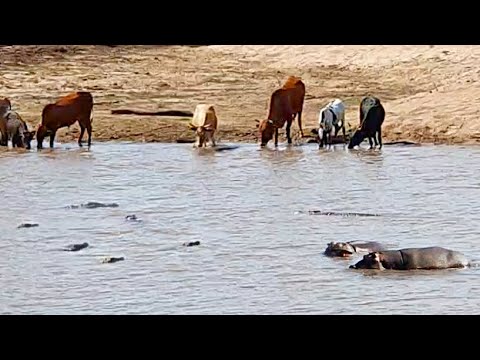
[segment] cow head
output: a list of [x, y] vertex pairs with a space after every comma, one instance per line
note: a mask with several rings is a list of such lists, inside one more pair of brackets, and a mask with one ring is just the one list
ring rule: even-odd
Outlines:
[[348, 149], [352, 149], [356, 146], [360, 145], [366, 137], [366, 133], [360, 126], [354, 133], [349, 142]]
[[382, 264], [383, 257], [382, 253], [378, 252], [373, 252], [363, 256], [363, 259], [358, 262], [354, 265], [349, 266], [352, 269], [372, 269], [383, 270], [384, 268]]
[[273, 138], [275, 129], [274, 125], [272, 120], [263, 120], [262, 121], [256, 120], [257, 124], [257, 128], [259, 129], [259, 136], [261, 144], [262, 147], [266, 146], [269, 141]]
[[0, 100], [0, 117], [4, 117], [10, 110], [11, 112], [11, 103], [9, 99], [7, 98], [3, 98], [5, 99]]
[[206, 143], [207, 139], [207, 137], [210, 138], [209, 134], [210, 135], [212, 135], [213, 129], [209, 126], [196, 126], [190, 123], [189, 128], [195, 132], [196, 137], [196, 141], [195, 146], [200, 147], [201, 147]]
[[31, 148], [31, 141], [33, 140], [36, 133], [36, 131], [34, 130], [32, 131], [26, 131], [24, 134], [24, 144], [26, 149], [30, 150]]

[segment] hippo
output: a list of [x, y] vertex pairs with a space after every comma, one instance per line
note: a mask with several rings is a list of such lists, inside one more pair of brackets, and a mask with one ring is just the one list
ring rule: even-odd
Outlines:
[[379, 243], [375, 242], [353, 243], [355, 242], [339, 242], [335, 243], [330, 241], [325, 251], [325, 255], [332, 257], [349, 257], [356, 253], [363, 252], [368, 253], [385, 250], [384, 246]]
[[409, 248], [397, 250], [381, 251], [372, 252], [364, 256], [361, 260], [348, 268], [355, 269], [375, 269], [382, 270], [386, 269], [397, 270], [411, 270], [420, 269], [429, 270], [455, 268], [463, 268], [469, 266], [469, 261], [462, 253], [440, 247], [427, 247], [423, 248]]
[[88, 247], [90, 245], [86, 242], [85, 242], [81, 244], [75, 244], [69, 245], [64, 249], [62, 250], [67, 251], [71, 251], [73, 252], [81, 250]]

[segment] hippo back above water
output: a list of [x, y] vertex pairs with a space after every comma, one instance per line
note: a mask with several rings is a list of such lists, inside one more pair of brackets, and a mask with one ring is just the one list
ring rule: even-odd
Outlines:
[[382, 270], [386, 269], [399, 270], [410, 270], [421, 269], [426, 270], [456, 268], [463, 268], [469, 266], [469, 262], [465, 256], [460, 252], [439, 247], [427, 247], [425, 248], [411, 248], [396, 250], [391, 250], [372, 252], [364, 256], [363, 259], [349, 267], [355, 269], [375, 269]]
[[354, 254], [361, 252], [365, 253], [369, 253], [377, 251], [381, 251], [385, 250], [384, 246], [377, 242], [366, 242], [362, 243], [348, 242], [330, 242], [327, 247], [324, 253], [328, 256], [333, 257], [349, 257]]

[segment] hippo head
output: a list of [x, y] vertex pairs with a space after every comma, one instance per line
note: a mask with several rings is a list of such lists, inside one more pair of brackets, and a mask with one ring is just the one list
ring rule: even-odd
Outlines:
[[352, 255], [355, 251], [354, 247], [349, 243], [339, 242], [338, 243], [330, 242], [327, 246], [326, 250], [325, 251], [325, 255], [333, 257], [348, 257]]
[[380, 270], [384, 269], [383, 265], [382, 264], [382, 254], [379, 252], [373, 252], [363, 256], [363, 259], [358, 262], [354, 265], [352, 265], [348, 268], [355, 269], [373, 269]]
[[272, 120], [270, 120], [266, 119], [261, 121], [257, 120], [255, 121], [259, 124], [257, 124], [257, 128], [259, 129], [259, 136], [261, 144], [262, 147], [266, 146], [270, 140], [272, 140], [274, 134], [275, 128]]
[[365, 138], [366, 138], [366, 134], [365, 131], [362, 130], [362, 128], [358, 128], [353, 135], [350, 140], [348, 145], [348, 149], [352, 149], [356, 146], [360, 145]]

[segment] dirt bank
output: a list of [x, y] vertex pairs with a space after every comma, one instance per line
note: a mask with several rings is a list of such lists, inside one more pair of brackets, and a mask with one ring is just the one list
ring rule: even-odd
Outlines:
[[[0, 95], [11, 98], [14, 107], [32, 128], [38, 124], [43, 106], [72, 91], [81, 90], [91, 91], [95, 97], [94, 120], [94, 141], [115, 140], [174, 142], [179, 138], [192, 138], [192, 133], [187, 129], [188, 118], [126, 115], [111, 115], [111, 109], [134, 109], [146, 111], [172, 110], [193, 111], [197, 102], [215, 103], [220, 122], [218, 138], [222, 141], [256, 141], [255, 119], [261, 119], [266, 115], [269, 96], [290, 74], [302, 77], [308, 87], [304, 111], [304, 126], [307, 130], [316, 126], [319, 108], [333, 97], [343, 98], [348, 105], [347, 120], [354, 126], [358, 121], [358, 103], [364, 95], [372, 94], [382, 98], [387, 112], [384, 133], [385, 141], [404, 140], [441, 143], [476, 143], [480, 141], [480, 95], [479, 74], [480, 46], [471, 46], [223, 46], [182, 46], [0, 46]], [[78, 124], [59, 132], [57, 141], [69, 141], [78, 137]], [[299, 128], [296, 123], [293, 128], [295, 134]]]

